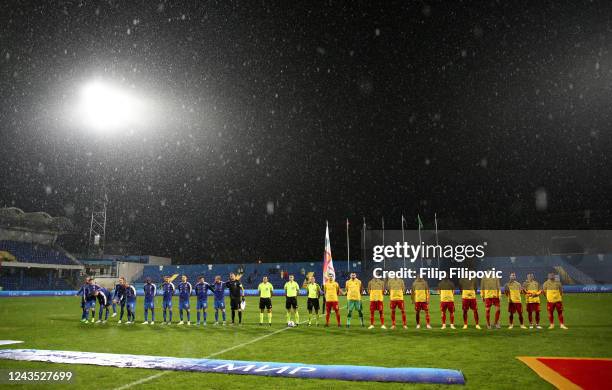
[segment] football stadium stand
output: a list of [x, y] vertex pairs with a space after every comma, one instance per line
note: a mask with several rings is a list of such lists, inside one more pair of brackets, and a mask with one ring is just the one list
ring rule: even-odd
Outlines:
[[15, 257], [16, 261], [22, 262], [44, 264], [78, 265], [80, 263], [59, 247], [53, 247], [43, 244], [26, 242], [12, 241], [0, 241], [0, 251], [4, 251], [9, 253]]
[[[527, 273], [534, 273], [536, 280], [545, 281], [549, 272], [557, 272], [564, 284], [595, 284], [597, 280], [585, 273], [584, 269], [579, 269], [567, 261], [561, 256], [521, 256], [519, 257], [485, 258], [479, 264], [478, 269], [482, 270], [494, 268], [502, 270], [505, 276], [510, 272], [516, 272], [518, 280], [525, 280]], [[612, 279], [606, 279], [605, 283], [612, 281]]]
[[[567, 285], [586, 285], [612, 283], [612, 269], [603, 265], [612, 263], [612, 255], [589, 255], [583, 257], [578, 265], [571, 263], [561, 256], [530, 256], [485, 258], [475, 264], [476, 270], [485, 270], [493, 268], [502, 271], [506, 277], [510, 272], [516, 272], [518, 280], [525, 280], [528, 273], [534, 273], [536, 279], [542, 282], [546, 280], [548, 273], [553, 272], [558, 273], [563, 283]], [[279, 289], [283, 286], [289, 274], [294, 274], [300, 284], [310, 275], [314, 274], [319, 282], [321, 278], [321, 260], [312, 262], [245, 264], [171, 265], [163, 266], [145, 265], [141, 276], [133, 281], [137, 284], [143, 283], [148, 277], [157, 282], [161, 281], [164, 275], [187, 275], [191, 282], [195, 282], [198, 276], [204, 276], [207, 281], [212, 281], [216, 275], [221, 275], [225, 281], [231, 271], [240, 276], [245, 288], [256, 288], [264, 275], [268, 276], [271, 283]], [[347, 279], [349, 274], [343, 261], [337, 261], [336, 266], [337, 280], [341, 282]], [[362, 281], [370, 279], [361, 274], [361, 262], [351, 262], [351, 272], [357, 272]], [[432, 287], [437, 285], [438, 280], [432, 279], [427, 281]], [[462, 263], [453, 263], [452, 267], [460, 267]], [[412, 280], [406, 280], [407, 286], [411, 284]], [[425, 261], [424, 266], [429, 265]]]
[[71, 222], [64, 217], [52, 217], [48, 214], [43, 212], [26, 213], [19, 209], [12, 207], [0, 209], [0, 289], [7, 290], [64, 290], [74, 288], [80, 275], [84, 268], [80, 262], [56, 243], [57, 237], [68, 232], [73, 228]]

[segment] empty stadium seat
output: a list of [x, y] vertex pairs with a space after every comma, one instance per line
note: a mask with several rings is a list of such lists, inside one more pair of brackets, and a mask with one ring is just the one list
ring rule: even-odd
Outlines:
[[26, 242], [12, 241], [0, 241], [0, 251], [6, 251], [15, 256], [16, 260], [20, 262], [38, 263], [45, 264], [51, 264], [74, 265], [78, 263], [73, 260], [62, 250], [53, 248], [47, 245]]

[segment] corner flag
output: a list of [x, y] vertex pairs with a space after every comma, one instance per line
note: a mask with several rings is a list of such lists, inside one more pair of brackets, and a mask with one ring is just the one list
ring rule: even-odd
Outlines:
[[323, 261], [323, 283], [327, 282], [328, 278], [328, 273], [330, 273], [335, 277], [335, 271], [332, 258], [330, 241], [329, 236], [329, 228], [327, 222], [326, 224], [325, 245]]

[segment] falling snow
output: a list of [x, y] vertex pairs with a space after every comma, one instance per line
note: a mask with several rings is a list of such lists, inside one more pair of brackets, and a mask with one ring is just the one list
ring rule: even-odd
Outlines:
[[[0, 126], [2, 145], [0, 207], [13, 207], [71, 218], [75, 226], [74, 249], [82, 248], [94, 201], [108, 195], [108, 243], [127, 243], [137, 251], [148, 251], [189, 261], [206, 258], [216, 261], [260, 258], [301, 260], [320, 257], [321, 229], [327, 219], [332, 229], [340, 230], [346, 218], [378, 227], [382, 215], [390, 228], [398, 228], [401, 213], [419, 214], [430, 221], [435, 212], [443, 228], [611, 228], [612, 171], [610, 162], [611, 136], [612, 62], [609, 3], [532, 3], [527, 8], [500, 1], [477, 5], [416, 2], [348, 7], [333, 1], [308, 10], [285, 1], [275, 5], [226, 2], [172, 6], [167, 2], [150, 2], [144, 5], [121, 2], [38, 4], [2, 8], [1, 85]], [[93, 80], [105, 83], [121, 93], [97, 100], [96, 110], [108, 109], [98, 122], [85, 124], [78, 108], [85, 85]], [[354, 252], [359, 254], [359, 230], [352, 228]], [[110, 131], [107, 120], [119, 118], [123, 118]]]

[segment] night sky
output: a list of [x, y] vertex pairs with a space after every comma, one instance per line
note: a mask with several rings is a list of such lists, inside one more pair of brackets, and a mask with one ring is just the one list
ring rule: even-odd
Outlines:
[[[77, 228], [70, 250], [83, 250], [92, 199], [105, 182], [109, 199], [107, 242], [129, 242], [137, 253], [172, 256], [178, 262], [318, 259], [322, 255], [325, 221], [329, 219], [335, 258], [346, 258], [344, 220], [351, 219], [352, 257], [359, 257], [359, 231], [363, 216], [371, 227], [399, 228], [403, 212], [410, 224], [419, 212], [428, 228], [437, 212], [441, 228], [612, 228], [612, 163], [612, 5], [609, 1], [459, 2], [426, 3], [422, 1], [345, 3], [341, 2], [244, 1], [194, 2], [182, 6], [166, 2], [38, 2], [3, 1], [0, 5], [0, 205], [70, 217]], [[79, 125], [70, 114], [82, 85], [93, 79], [106, 81], [147, 99], [152, 110], [146, 125], [105, 135]]]

